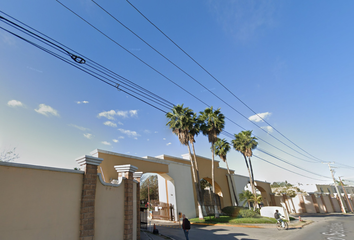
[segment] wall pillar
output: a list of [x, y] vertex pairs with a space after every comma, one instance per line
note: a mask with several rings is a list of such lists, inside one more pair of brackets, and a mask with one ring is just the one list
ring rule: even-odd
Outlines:
[[322, 203], [322, 204], [324, 208], [325, 213], [328, 213], [327, 207], [324, 200], [323, 195], [322, 193], [320, 196]]
[[137, 188], [136, 194], [137, 204], [136, 209], [137, 207], [137, 239], [140, 239], [140, 183], [141, 177], [143, 174], [143, 172], [135, 172], [133, 175], [134, 181], [135, 179], [138, 183], [137, 186], [136, 190]]
[[290, 211], [288, 207], [287, 196], [285, 193], [283, 196], [282, 194], [283, 201], [285, 205], [287, 212], [290, 213]]
[[133, 205], [133, 194], [137, 194], [133, 192], [133, 185], [134, 183], [133, 174], [138, 168], [129, 164], [126, 165], [118, 165], [114, 166], [116, 170], [118, 173], [118, 178], [125, 178], [124, 181], [124, 235], [123, 239], [126, 240], [133, 240], [133, 218], [134, 220], [133, 211], [133, 207], [137, 207]]
[[303, 195], [302, 194], [298, 194], [298, 195], [300, 202], [300, 206], [302, 211], [300, 212], [304, 213], [307, 213], [305, 204]]
[[276, 206], [275, 195], [274, 193], [270, 193], [269, 196], [270, 194], [270, 200], [271, 206]]
[[96, 188], [97, 176], [97, 166], [104, 160], [102, 159], [86, 155], [82, 157], [77, 159], [76, 160], [81, 167], [85, 172], [83, 179], [83, 183], [81, 200], [80, 217], [80, 235], [79, 240], [94, 240], [94, 233], [95, 199]]
[[317, 200], [316, 201], [316, 197], [314, 193], [309, 193], [310, 197], [311, 196], [314, 207], [316, 211], [316, 213], [320, 213], [320, 211]]

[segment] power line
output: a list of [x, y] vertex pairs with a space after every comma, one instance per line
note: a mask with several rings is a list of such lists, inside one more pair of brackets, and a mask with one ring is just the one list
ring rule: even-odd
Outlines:
[[259, 148], [255, 149], [267, 155], [276, 159], [292, 166], [299, 169], [315, 175], [326, 178], [331, 178], [329, 177], [315, 173], [298, 166], [289, 162], [290, 161], [287, 161], [281, 158], [269, 153], [266, 151]]
[[[50, 50], [31, 41], [19, 35], [4, 28], [0, 26], [0, 28], [18, 38], [24, 41], [57, 58], [84, 72], [101, 81], [107, 84], [112, 87], [116, 88], [125, 93], [145, 103], [166, 114], [167, 112], [158, 107], [153, 104], [146, 101], [133, 94], [138, 94], [135, 92], [129, 93], [129, 92], [119, 88], [115, 83], [115, 82], [105, 76], [98, 74], [94, 71], [85, 67], [86, 64], [90, 62], [85, 60], [85, 64], [77, 64], [80, 62], [75, 61], [76, 65], [70, 60], [66, 58], [68, 56], [67, 52], [69, 52], [64, 48], [59, 48], [59, 52], [64, 53], [66, 57], [64, 57]], [[43, 43], [57, 50], [58, 48], [52, 47], [54, 46], [51, 41], [43, 41], [47, 39], [45, 39], [38, 35], [30, 35], [31, 31], [29, 31], [23, 27], [19, 28], [16, 24], [11, 25], [12, 22], [5, 18], [0, 16], [1, 21], [5, 20], [8, 25], [12, 26], [23, 33], [25, 33], [30, 36]], [[225, 131], [226, 135], [232, 135], [232, 134]], [[84, 55], [78, 54], [78, 56], [82, 56]], [[92, 68], [95, 70], [97, 68]], [[83, 59], [85, 58], [79, 57]], [[145, 97], [147, 96], [142, 96]]]
[[[76, 61], [76, 62], [87, 65], [105, 76], [95, 73], [97, 75], [101, 77], [114, 84], [116, 88], [120, 87], [119, 91], [120, 90], [126, 92], [121, 88], [125, 88], [130, 91], [136, 94], [160, 105], [168, 109], [175, 105], [166, 100], [135, 84], [134, 86], [128, 85], [132, 83], [132, 82], [98, 64], [92, 60], [88, 61], [84, 60], [84, 57], [79, 57], [71, 53], [70, 51], [42, 37], [7, 19], [1, 16], [0, 15], [0, 20], [8, 25], [45, 44], [64, 54], [69, 55], [74, 60], [81, 59], [80, 62]], [[53, 52], [49, 52], [42, 47], [30, 41], [25, 39], [14, 33], [2, 28], [2, 29], [27, 42], [53, 55]], [[82, 68], [92, 72], [93, 71], [82, 66]], [[117, 82], [118, 82], [124, 85], [117, 84]], [[79, 56], [84, 56], [80, 54], [79, 54]], [[57, 57], [60, 55], [54, 55]], [[71, 56], [75, 56], [75, 59], [73, 57]]]
[[293, 171], [280, 166], [266, 160], [258, 156], [254, 155], [253, 156], [255, 157], [270, 164], [282, 169], [293, 173], [301, 176], [315, 180], [322, 181], [327, 181], [325, 180], [318, 179], [310, 177], [309, 177], [305, 175], [297, 173]]
[[[283, 134], [274, 127], [269, 123], [250, 107], [244, 102], [228, 88], [223, 84], [213, 75], [198, 62], [183, 49], [167, 35], [158, 27], [151, 21], [128, 0], [126, 0], [135, 10], [153, 26], [171, 42], [187, 56], [203, 70], [218, 83], [226, 90], [232, 95], [258, 117], [271, 127], [282, 136], [294, 145], [310, 156], [317, 159], [321, 161], [321, 160], [316, 157], [312, 155], [296, 144]], [[266, 131], [253, 122], [251, 121], [246, 117], [221, 99], [215, 94], [208, 89], [203, 86], [202, 84], [197, 81], [200, 85], [201, 85], [211, 93], [222, 101], [241, 115], [261, 129], [266, 132]], [[135, 35], [138, 36], [128, 28], [125, 25], [125, 27]], [[91, 0], [97, 5], [100, 6], [93, 0]], [[110, 16], [114, 17], [110, 14], [109, 14], [105, 9], [104, 11], [107, 12]], [[120, 23], [124, 26], [123, 24], [117, 20]], [[276, 139], [279, 141], [278, 139], [274, 137]], [[101, 6], [100, 7], [103, 9]], [[140, 37], [139, 38], [142, 40]], [[144, 40], [143, 41], [146, 43]]]
[[[104, 36], [113, 42], [124, 50], [129, 53], [137, 59], [153, 70], [159, 74], [163, 77], [171, 82], [207, 106], [210, 107], [210, 105], [209, 105], [191, 93], [163, 74], [155, 68], [150, 65], [130, 51], [124, 47], [116, 41], [104, 33], [74, 11], [62, 3], [58, 0], [55, 0], [61, 5], [79, 18], [89, 25]], [[180, 70], [199, 84], [213, 95], [223, 102], [246, 119], [259, 128], [284, 145], [301, 155], [305, 157], [310, 158], [309, 157], [291, 147], [279, 139], [272, 135], [252, 121], [251, 121], [244, 115], [237, 110], [214, 93], [207, 88], [202, 84], [171, 61], [163, 55], [141, 38], [139, 37], [141, 40], [171, 63]], [[230, 119], [226, 117], [226, 119], [230, 120], [230, 121], [243, 129], [241, 126]], [[104, 9], [100, 6], [95, 2], [101, 9]], [[119, 23], [123, 24], [115, 18], [113, 19], [116, 19]], [[123, 26], [128, 29], [124, 24]], [[138, 35], [134, 33], [134, 35], [138, 36]], [[110, 13], [109, 15], [113, 17]], [[106, 10], [103, 11], [107, 12]], [[130, 29], [129, 30], [132, 32]]]

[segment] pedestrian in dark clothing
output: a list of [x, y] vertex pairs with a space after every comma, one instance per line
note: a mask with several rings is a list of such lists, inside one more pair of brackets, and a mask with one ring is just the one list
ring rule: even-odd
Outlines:
[[188, 219], [186, 218], [185, 214], [181, 215], [183, 216], [182, 228], [184, 232], [186, 239], [187, 240], [189, 240], [188, 234], [189, 234], [190, 227], [190, 223]]

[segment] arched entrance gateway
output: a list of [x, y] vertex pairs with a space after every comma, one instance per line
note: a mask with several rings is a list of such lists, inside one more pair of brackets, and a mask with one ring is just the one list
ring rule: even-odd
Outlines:
[[[104, 159], [98, 167], [98, 171], [102, 174], [105, 182], [110, 182], [118, 177], [114, 166], [130, 164], [137, 167], [137, 172], [146, 173], [154, 173], [158, 174], [159, 193], [159, 201], [174, 205], [174, 216], [178, 216], [178, 212], [182, 212], [189, 218], [193, 218], [198, 215], [197, 210], [196, 191], [193, 184], [189, 156], [188, 154], [182, 155], [182, 158], [165, 155], [153, 157], [148, 156], [144, 157], [138, 157], [97, 149], [90, 153], [95, 157]], [[219, 206], [220, 211], [223, 207], [236, 205], [235, 196], [238, 198], [238, 194], [243, 190], [248, 181], [248, 177], [238, 175], [234, 174], [234, 171], [230, 170], [231, 174], [229, 176], [226, 169], [219, 167], [219, 161], [214, 161], [216, 194], [218, 194]], [[211, 183], [211, 159], [197, 156], [200, 177]], [[256, 181], [257, 187], [262, 188], [261, 192], [269, 195], [270, 187], [269, 183]]]

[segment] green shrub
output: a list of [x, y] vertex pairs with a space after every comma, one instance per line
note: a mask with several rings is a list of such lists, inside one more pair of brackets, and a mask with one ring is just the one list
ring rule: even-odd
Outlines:
[[237, 217], [238, 216], [241, 209], [243, 209], [242, 207], [234, 206], [227, 206], [229, 207], [224, 207], [222, 210], [222, 212], [228, 216], [235, 217]]
[[239, 215], [243, 218], [256, 218], [261, 217], [259, 216], [261, 215], [256, 212], [252, 210], [246, 209], [242, 209], [239, 213]]

